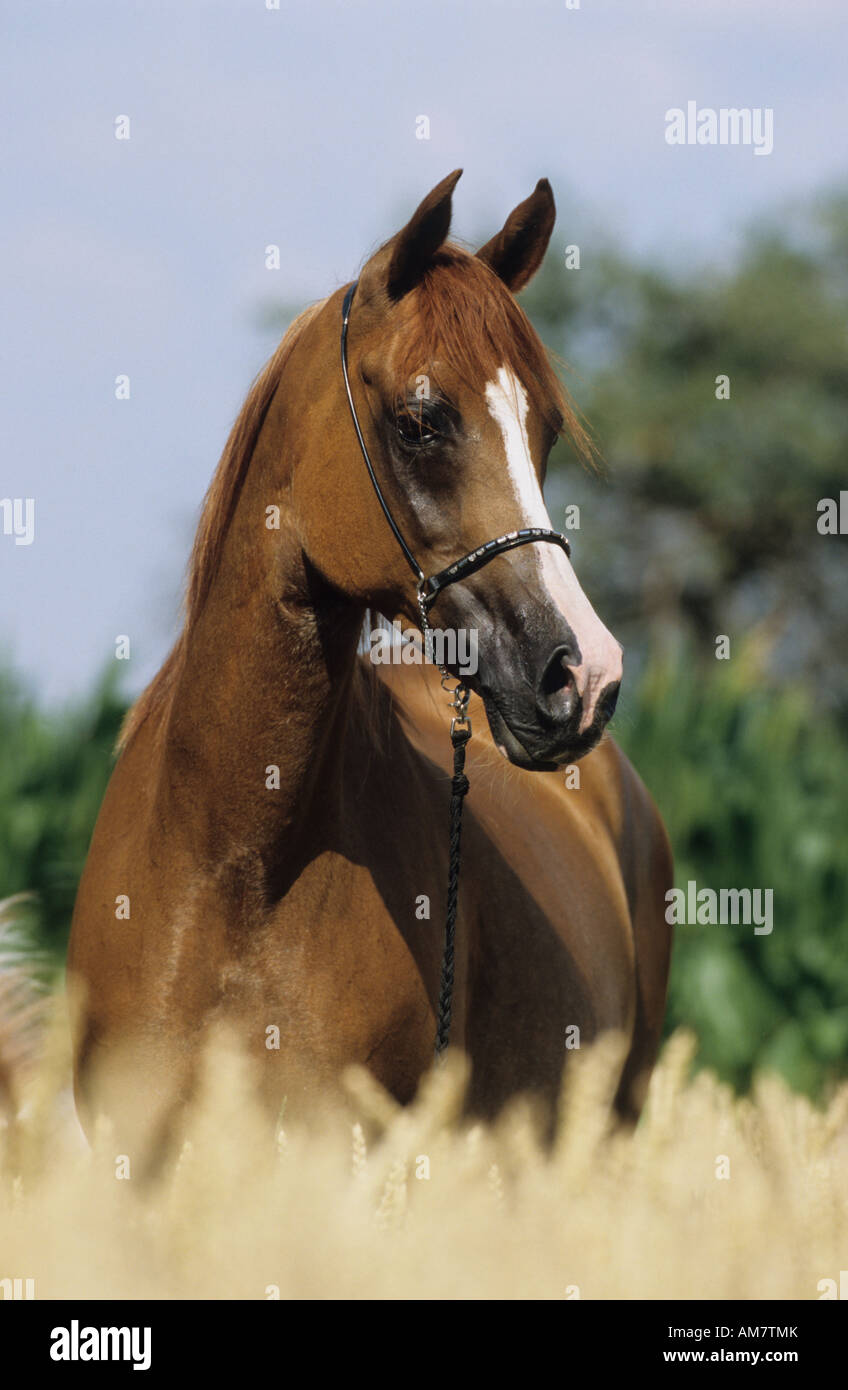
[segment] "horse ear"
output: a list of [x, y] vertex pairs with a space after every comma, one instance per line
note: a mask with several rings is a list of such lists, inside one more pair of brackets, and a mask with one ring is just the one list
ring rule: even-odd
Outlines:
[[446, 239], [450, 227], [453, 190], [463, 171], [459, 169], [454, 171], [433, 188], [421, 203], [406, 226], [394, 238], [387, 282], [388, 293], [393, 300], [401, 299], [420, 280], [433, 256]]
[[556, 211], [553, 194], [548, 179], [539, 180], [533, 193], [513, 210], [501, 231], [476, 253], [499, 277], [514, 294], [520, 291], [530, 280], [539, 268], [548, 245], [555, 221]]
[[409, 221], [372, 259], [364, 269], [360, 278], [364, 286], [370, 288], [369, 282], [374, 282], [374, 289], [380, 281], [392, 300], [399, 300], [420, 281], [433, 257], [446, 239], [450, 227], [452, 192], [463, 170], [458, 169], [437, 184], [423, 200]]

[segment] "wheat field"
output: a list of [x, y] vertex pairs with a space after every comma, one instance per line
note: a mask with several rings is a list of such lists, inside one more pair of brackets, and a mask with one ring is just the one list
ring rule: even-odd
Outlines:
[[608, 1107], [619, 1050], [618, 1039], [605, 1038], [572, 1065], [562, 1091], [560, 1136], [551, 1152], [539, 1147], [532, 1111], [519, 1103], [491, 1129], [461, 1119], [465, 1059], [454, 1054], [425, 1080], [416, 1104], [403, 1111], [360, 1069], [346, 1076], [351, 1109], [308, 1131], [282, 1123], [274, 1137], [247, 1097], [245, 1061], [222, 1039], [209, 1051], [201, 1090], [180, 1152], [152, 1186], [128, 1177], [107, 1123], [101, 1122], [92, 1148], [82, 1139], [68, 1090], [67, 1022], [57, 1008], [36, 1064], [27, 1077], [18, 1116], [3, 1132], [0, 1190], [0, 1279], [31, 1279], [35, 1298], [430, 1299], [816, 1299], [848, 1263], [848, 1086], [819, 1110], [772, 1078], [761, 1079], [750, 1099], [737, 1099], [706, 1072], [688, 1080], [694, 1040], [684, 1033], [671, 1038], [655, 1071], [645, 1115], [634, 1133], [611, 1128]]

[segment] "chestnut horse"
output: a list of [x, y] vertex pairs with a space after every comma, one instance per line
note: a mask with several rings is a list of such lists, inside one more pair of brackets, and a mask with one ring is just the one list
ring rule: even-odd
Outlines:
[[[192, 1088], [200, 1053], [211, 1026], [226, 1020], [258, 1061], [258, 1085], [271, 1111], [303, 1112], [334, 1092], [346, 1063], [361, 1062], [401, 1102], [409, 1101], [432, 1062], [448, 867], [449, 709], [432, 663], [379, 665], [363, 656], [360, 635], [369, 610], [421, 625], [414, 578], [375, 495], [357, 438], [339, 359], [343, 288], [298, 317], [247, 397], [208, 493], [192, 555], [183, 631], [164, 665], [128, 718], [77, 896], [68, 961], [69, 976], [83, 987], [75, 1027], [76, 1095], [86, 1128], [101, 1109], [112, 1116], [126, 1144], [141, 1146], [167, 1136]], [[491, 1117], [516, 1093], [534, 1094], [551, 1115], [569, 1045], [617, 1029], [629, 1040], [616, 1100], [622, 1115], [637, 1115], [659, 1042], [671, 944], [663, 909], [672, 874], [666, 834], [652, 801], [628, 761], [604, 731], [621, 679], [622, 650], [596, 616], [561, 545], [539, 542], [508, 550], [440, 592], [429, 613], [434, 628], [476, 632], [479, 656], [473, 688], [451, 1039], [471, 1060], [469, 1112]], [[541, 491], [549, 449], [560, 432], [586, 443], [543, 346], [514, 298], [541, 264], [556, 216], [550, 185], [544, 179], [475, 257], [447, 241], [456, 172], [433, 189], [404, 228], [369, 259], [355, 288], [346, 349], [353, 407], [386, 504], [428, 575], [514, 527], [551, 527]]]

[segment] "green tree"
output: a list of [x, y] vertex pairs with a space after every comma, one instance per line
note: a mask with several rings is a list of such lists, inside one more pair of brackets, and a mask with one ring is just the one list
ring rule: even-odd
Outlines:
[[[794, 218], [753, 230], [736, 265], [721, 272], [695, 269], [678, 276], [634, 263], [607, 246], [583, 247], [582, 269], [565, 270], [561, 257], [551, 254], [523, 301], [550, 347], [576, 363], [580, 373], [570, 380], [605, 461], [598, 477], [579, 472], [561, 448], [553, 459], [550, 491], [556, 503], [579, 501], [583, 515], [574, 551], [589, 588], [628, 645], [664, 644], [685, 633], [698, 653], [711, 659], [716, 634], [739, 634], [764, 623], [772, 641], [769, 671], [785, 681], [805, 680], [821, 701], [848, 708], [844, 671], [848, 657], [848, 626], [844, 621], [845, 537], [819, 535], [816, 502], [845, 488], [848, 451], [848, 196], [833, 196]], [[717, 399], [716, 377], [729, 377], [730, 399]]]

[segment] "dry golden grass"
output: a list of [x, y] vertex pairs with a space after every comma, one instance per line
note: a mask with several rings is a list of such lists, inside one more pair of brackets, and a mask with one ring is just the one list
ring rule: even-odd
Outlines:
[[[65, 1024], [58, 1014], [14, 1131], [7, 1129], [0, 1178], [0, 1278], [34, 1278], [36, 1298], [269, 1298], [463, 1299], [818, 1298], [817, 1282], [848, 1266], [848, 1086], [822, 1112], [770, 1079], [760, 1082], [752, 1099], [738, 1100], [706, 1073], [687, 1082], [692, 1043], [684, 1034], [672, 1039], [654, 1076], [646, 1115], [633, 1135], [610, 1132], [607, 1106], [618, 1042], [609, 1038], [579, 1058], [564, 1088], [562, 1134], [552, 1154], [539, 1150], [529, 1110], [519, 1105], [492, 1130], [458, 1119], [466, 1072], [459, 1056], [428, 1078], [414, 1107], [400, 1111], [363, 1071], [352, 1072], [347, 1081], [358, 1123], [341, 1116], [316, 1131], [280, 1130], [273, 1142], [259, 1115], [245, 1101], [244, 1062], [221, 1042], [209, 1057], [203, 1094], [192, 1115], [191, 1134], [177, 1162], [151, 1188], [116, 1176], [117, 1146], [104, 1123], [91, 1152], [79, 1133], [68, 1093]], [[729, 1161], [729, 1179], [715, 1176], [723, 1154]]]

